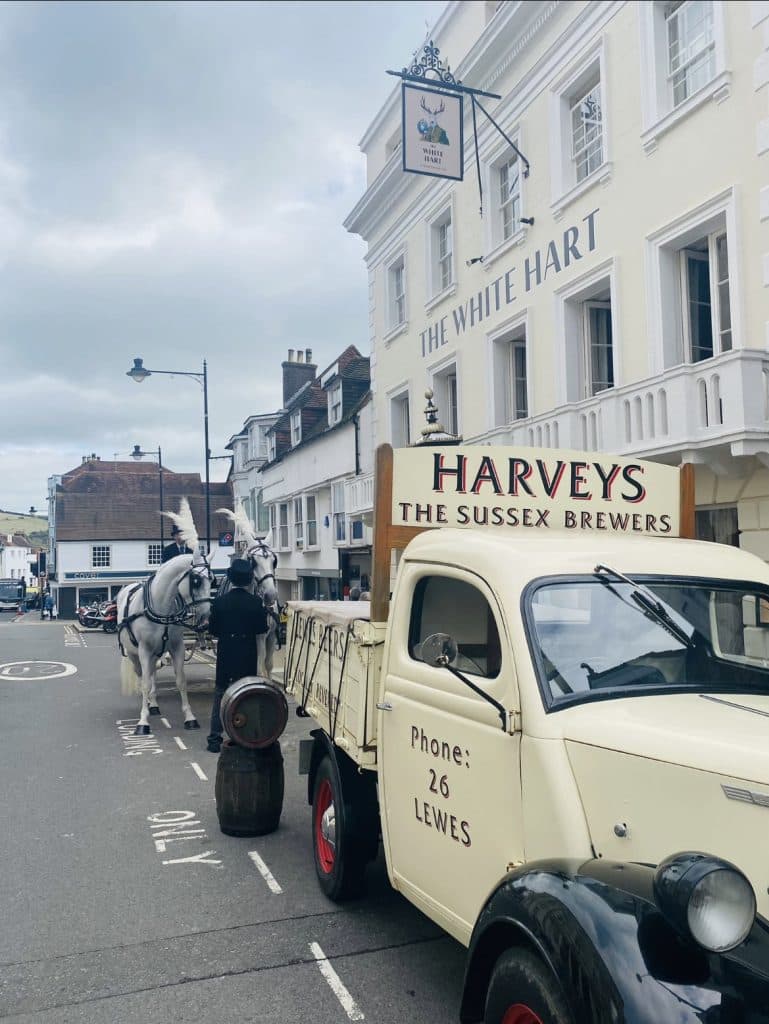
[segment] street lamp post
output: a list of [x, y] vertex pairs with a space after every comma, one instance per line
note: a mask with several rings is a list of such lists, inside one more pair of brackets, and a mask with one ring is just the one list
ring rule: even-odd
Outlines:
[[140, 461], [143, 457], [157, 455], [159, 475], [159, 490], [160, 520], [160, 543], [162, 548], [164, 541], [164, 534], [163, 509], [164, 504], [163, 487], [163, 478], [162, 455], [160, 445], [156, 451], [144, 452], [137, 443], [131, 453], [131, 457], [136, 461]]
[[137, 383], [143, 382], [150, 374], [160, 374], [189, 377], [198, 380], [203, 386], [204, 422], [205, 468], [205, 493], [207, 554], [211, 549], [210, 522], [210, 483], [209, 466], [210, 458], [208, 413], [207, 364], [204, 358], [202, 373], [181, 371], [151, 370], [145, 367], [142, 359], [137, 357], [134, 361], [134, 365], [126, 374]]

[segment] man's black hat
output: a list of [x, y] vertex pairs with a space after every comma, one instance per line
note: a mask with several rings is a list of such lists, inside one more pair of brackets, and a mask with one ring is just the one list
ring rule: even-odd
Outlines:
[[233, 586], [247, 586], [252, 582], [253, 576], [253, 572], [251, 564], [247, 561], [243, 559], [236, 559], [232, 561], [227, 573], [229, 579]]
[[176, 524], [174, 524], [171, 529], [171, 535], [174, 536], [179, 534], [182, 532], [180, 527]]

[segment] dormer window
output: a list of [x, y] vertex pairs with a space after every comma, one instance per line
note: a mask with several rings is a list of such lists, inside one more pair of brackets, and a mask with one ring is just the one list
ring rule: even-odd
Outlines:
[[273, 461], [276, 457], [277, 449], [277, 441], [275, 432], [270, 432], [267, 437], [268, 455], [269, 461]]
[[332, 426], [340, 422], [342, 415], [342, 383], [341, 379], [328, 389], [328, 415], [329, 425]]
[[301, 410], [297, 410], [291, 413], [291, 446], [294, 447], [300, 443], [301, 439]]

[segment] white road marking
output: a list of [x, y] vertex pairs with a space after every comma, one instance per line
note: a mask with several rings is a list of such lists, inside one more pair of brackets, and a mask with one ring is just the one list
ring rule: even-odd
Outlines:
[[196, 863], [202, 863], [220, 867], [222, 864], [221, 860], [212, 860], [206, 859], [216, 852], [215, 850], [208, 850], [203, 853], [188, 857], [171, 859], [162, 861], [162, 865]]
[[196, 762], [191, 762], [191, 766], [200, 780], [204, 781], [208, 781], [208, 777], [206, 775], [200, 767]]
[[164, 726], [169, 729], [173, 728], [172, 727], [170, 723], [165, 717], [161, 717], [160, 721], [161, 721]]
[[334, 969], [330, 964], [319, 944], [313, 942], [309, 944], [320, 971], [350, 1020], [357, 1021], [366, 1019]]
[[179, 749], [183, 750], [187, 750], [188, 748], [180, 738], [175, 736], [173, 738]]
[[264, 879], [271, 891], [277, 895], [283, 892], [282, 888], [277, 882], [264, 861], [256, 851], [250, 851], [248, 855], [255, 865]]

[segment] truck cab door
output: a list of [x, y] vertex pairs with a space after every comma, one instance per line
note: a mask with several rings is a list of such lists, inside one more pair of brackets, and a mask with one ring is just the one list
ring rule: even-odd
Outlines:
[[434, 667], [421, 660], [421, 644], [433, 633], [447, 633], [456, 640], [459, 652], [453, 665], [510, 712], [520, 709], [512, 652], [500, 606], [485, 581], [469, 571], [442, 565], [409, 563], [401, 566], [398, 589], [392, 604], [379, 719], [380, 764], [379, 771], [380, 805], [384, 843], [391, 883], [429, 916], [466, 945], [484, 900], [512, 862], [524, 859], [520, 783], [520, 734], [502, 726], [499, 711], [444, 667]]

